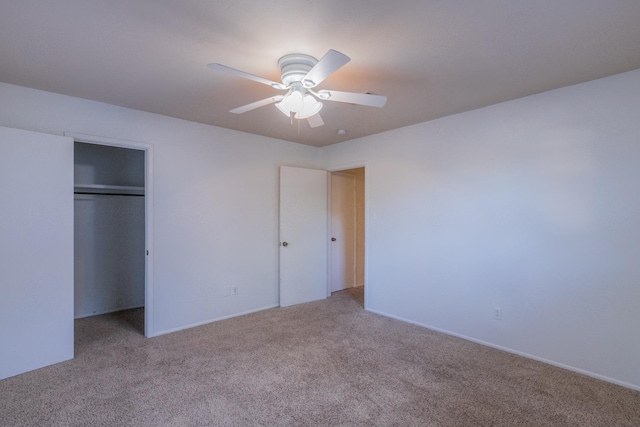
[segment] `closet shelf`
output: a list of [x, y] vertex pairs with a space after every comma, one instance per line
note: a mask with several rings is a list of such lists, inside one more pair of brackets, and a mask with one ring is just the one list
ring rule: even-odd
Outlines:
[[134, 186], [106, 185], [88, 184], [74, 185], [74, 193], [79, 194], [99, 194], [122, 195], [144, 195], [145, 191], [144, 187]]

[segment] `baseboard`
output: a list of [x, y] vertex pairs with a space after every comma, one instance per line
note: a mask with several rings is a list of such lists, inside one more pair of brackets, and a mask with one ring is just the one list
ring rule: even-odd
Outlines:
[[137, 305], [110, 310], [93, 313], [87, 314], [78, 315], [74, 316], [74, 319], [78, 319], [96, 316], [106, 314], [122, 311], [127, 310], [139, 308], [144, 308], [144, 304], [142, 305]]
[[173, 328], [168, 330], [157, 332], [149, 336], [149, 338], [163, 335], [184, 330], [220, 321], [232, 318], [254, 313], [270, 309], [280, 307], [276, 304], [260, 308], [242, 312], [209, 320], [204, 321], [191, 324], [176, 328]]
[[544, 363], [604, 381], [637, 391], [640, 391], [640, 385], [636, 385], [622, 381], [575, 367], [526, 353], [513, 349], [453, 332], [440, 328], [407, 319], [380, 311], [371, 309], [367, 309], [367, 311], [386, 317], [390, 318], [438, 332], [459, 338], [482, 345], [500, 350]]

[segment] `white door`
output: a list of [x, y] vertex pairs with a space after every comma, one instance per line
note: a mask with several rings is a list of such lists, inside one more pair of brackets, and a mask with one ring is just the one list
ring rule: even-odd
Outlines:
[[328, 268], [327, 241], [328, 234], [327, 201], [327, 171], [282, 166], [280, 170], [280, 306], [287, 306], [327, 298], [327, 272]]
[[355, 197], [355, 174], [331, 173], [331, 180], [331, 288], [332, 292], [341, 290], [355, 286], [355, 257], [356, 231], [355, 224], [356, 220]]
[[73, 281], [73, 142], [71, 138], [0, 127], [0, 365], [0, 380], [15, 375], [73, 358], [73, 334], [74, 330]]

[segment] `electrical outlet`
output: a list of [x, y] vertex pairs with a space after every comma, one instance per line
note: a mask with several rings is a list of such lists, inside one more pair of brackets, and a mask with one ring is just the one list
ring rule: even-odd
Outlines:
[[231, 289], [231, 295], [238, 295], [238, 287], [236, 286], [232, 286]]
[[501, 308], [497, 307], [494, 307], [493, 310], [493, 318], [496, 320], [502, 320], [502, 312]]

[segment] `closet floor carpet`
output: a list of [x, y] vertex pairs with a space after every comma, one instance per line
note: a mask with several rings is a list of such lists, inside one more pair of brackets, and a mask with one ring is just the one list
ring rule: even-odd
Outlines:
[[0, 381], [0, 425], [11, 426], [372, 426], [640, 426], [640, 393], [631, 390], [362, 310], [362, 287], [333, 294], [326, 300], [285, 308], [272, 309], [150, 339], [142, 335], [142, 309], [76, 320], [76, 357], [72, 360]]

